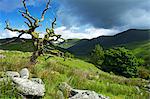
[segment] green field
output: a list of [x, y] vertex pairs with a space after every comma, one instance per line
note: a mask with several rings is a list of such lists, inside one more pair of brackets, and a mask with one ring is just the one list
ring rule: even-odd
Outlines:
[[[2, 59], [1, 58], [0, 67], [0, 71], [2, 71], [13, 70], [18, 71], [24, 67], [29, 67], [30, 73], [31, 71], [30, 77], [37, 77], [42, 78], [45, 84], [46, 88], [46, 94], [43, 99], [56, 99], [56, 95], [58, 88], [57, 89], [58, 84], [62, 82], [66, 82], [70, 84], [73, 88], [83, 89], [87, 89], [95, 91], [106, 96], [108, 96], [112, 99], [148, 99], [149, 95], [145, 90], [143, 86], [147, 84], [149, 82], [148, 81], [140, 79], [141, 78], [127, 78], [119, 76], [117, 76], [113, 74], [106, 73], [98, 69], [92, 64], [91, 64], [79, 59], [67, 59], [65, 62], [63, 58], [57, 57], [52, 57], [45, 61], [45, 58], [49, 56], [42, 56], [38, 58], [38, 63], [34, 66], [30, 65], [29, 62], [29, 58], [31, 54], [30, 52], [10, 51], [6, 51], [0, 50], [0, 54], [6, 55], [6, 58]], [[140, 91], [138, 91], [137, 85], [140, 89]]]

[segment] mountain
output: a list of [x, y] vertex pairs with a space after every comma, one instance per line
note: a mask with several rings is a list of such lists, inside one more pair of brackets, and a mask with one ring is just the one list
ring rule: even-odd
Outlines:
[[[128, 48], [129, 49], [137, 49], [137, 48], [142, 46], [143, 44], [148, 45], [150, 41], [150, 30], [146, 29], [129, 29], [129, 30], [122, 32], [112, 36], [100, 36], [96, 38], [90, 39], [69, 39], [65, 42], [63, 42], [58, 45], [60, 50], [61, 48], [62, 50], [66, 49], [72, 53], [78, 56], [87, 56], [95, 46], [96, 44], [100, 44], [101, 45], [105, 48], [108, 48], [116, 46], [123, 46]], [[25, 39], [21, 38], [15, 42], [5, 45], [0, 45], [0, 49], [7, 50], [15, 50], [22, 51], [26, 52], [33, 51], [32, 44], [32, 43], [30, 39]], [[0, 43], [8, 41], [13, 39], [15, 38], [8, 38], [4, 39], [0, 39]], [[147, 51], [147, 49], [143, 49], [143, 51]], [[144, 48], [146, 47], [141, 47]], [[140, 50], [139, 53], [140, 55]]]
[[88, 55], [95, 46], [96, 44], [100, 44], [101, 45], [105, 48], [108, 48], [116, 46], [120, 46], [128, 44], [137, 42], [141, 42], [150, 40], [150, 30], [146, 29], [130, 29], [128, 30], [112, 36], [100, 36], [96, 38], [90, 39], [83, 39], [79, 41], [76, 42], [76, 44], [68, 48], [67, 49], [74, 54], [79, 56], [83, 56]]

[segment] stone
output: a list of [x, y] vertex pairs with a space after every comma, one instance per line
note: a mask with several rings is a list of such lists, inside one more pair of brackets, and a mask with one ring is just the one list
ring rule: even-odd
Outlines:
[[23, 95], [30, 96], [44, 96], [45, 92], [45, 85], [44, 84], [40, 84], [34, 81], [32, 81], [28, 79], [14, 77], [13, 79], [12, 77], [13, 82], [16, 84], [18, 91], [20, 91]]
[[31, 78], [30, 80], [39, 84], [44, 84], [42, 80], [43, 79], [37, 78]]
[[[18, 72], [10, 71], [4, 72], [4, 74], [0, 72], [0, 77], [3, 77], [1, 78], [0, 79], [0, 84], [1, 82], [6, 84], [8, 84], [6, 83], [11, 84], [16, 87], [23, 99], [41, 99], [42, 95], [43, 97], [45, 93], [45, 86], [42, 80], [43, 79], [38, 78], [34, 78], [28, 79], [29, 77], [29, 72], [27, 68], [25, 68], [21, 70], [20, 73], [20, 75]], [[12, 83], [9, 83], [10, 82]]]
[[65, 99], [63, 94], [59, 89], [56, 94], [56, 99]]
[[6, 56], [1, 54], [0, 55], [0, 59], [6, 58]]
[[67, 94], [68, 92], [67, 97], [64, 98], [73, 99], [109, 99], [109, 97], [106, 97], [93, 91], [87, 90], [82, 90], [74, 89], [66, 83], [64, 82], [62, 83], [58, 86], [59, 88], [62, 92], [63, 93], [65, 94], [67, 91]]
[[23, 68], [19, 73], [20, 73], [21, 78], [26, 79], [30, 78], [29, 77], [29, 70], [27, 68]]
[[7, 71], [6, 74], [7, 76], [12, 78], [13, 77], [20, 77], [20, 74], [17, 72], [11, 71]]
[[149, 84], [144, 87], [150, 92], [150, 84]]

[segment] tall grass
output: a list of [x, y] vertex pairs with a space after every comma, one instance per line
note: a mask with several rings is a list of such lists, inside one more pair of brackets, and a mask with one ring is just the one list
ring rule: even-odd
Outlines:
[[[30, 77], [37, 77], [42, 78], [44, 82], [46, 87], [46, 95], [42, 98], [47, 99], [57, 99], [58, 85], [62, 82], [66, 82], [74, 88], [88, 90], [92, 90], [98, 93], [108, 96], [112, 99], [148, 99], [149, 95], [144, 89], [143, 91], [143, 86], [147, 84], [149, 82], [147, 81], [142, 79], [136, 78], [131, 78], [129, 79], [124, 77], [118, 76], [112, 74], [106, 73], [98, 69], [92, 64], [83, 61], [78, 59], [73, 59], [64, 61], [63, 58], [57, 57], [52, 57], [45, 61], [45, 57], [43, 57], [45, 56], [39, 57], [38, 62], [33, 68], [32, 65], [29, 69], [31, 74], [30, 73]], [[32, 53], [28, 53], [4, 51], [0, 53], [7, 56], [6, 57], [5, 59], [0, 59], [3, 61], [1, 62], [0, 63], [0, 71], [7, 70], [14, 70], [19, 71], [20, 69], [29, 65], [28, 63], [29, 57]]]

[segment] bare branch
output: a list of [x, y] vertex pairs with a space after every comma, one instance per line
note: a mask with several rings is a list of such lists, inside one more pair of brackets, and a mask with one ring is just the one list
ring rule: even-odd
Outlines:
[[52, 23], [52, 29], [54, 29], [54, 27], [56, 24], [56, 17]]
[[26, 6], [26, 2], [25, 1], [27, 0], [23, 0], [23, 4], [27, 14], [28, 12], [29, 14], [27, 7]]
[[29, 28], [30, 27], [32, 26], [27, 22], [25, 20], [25, 22]]
[[26, 15], [33, 20], [36, 21], [36, 17], [35, 19], [33, 16], [31, 16], [29, 12], [25, 12], [21, 10], [19, 10], [19, 12], [25, 15]]
[[49, 0], [46, 5], [46, 8], [43, 10], [40, 22], [41, 22], [45, 19], [44, 18], [46, 12], [49, 8], [50, 0]]
[[24, 33], [28, 33], [28, 30], [24, 30], [14, 29], [10, 27], [9, 26], [9, 22], [5, 21], [6, 25], [7, 26], [3, 29], [11, 30], [9, 31], [15, 32]]

